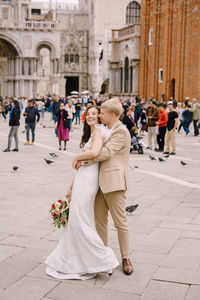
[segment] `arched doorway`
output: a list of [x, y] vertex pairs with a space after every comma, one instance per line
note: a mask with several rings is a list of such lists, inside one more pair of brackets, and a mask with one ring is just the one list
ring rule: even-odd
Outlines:
[[42, 79], [38, 81], [37, 86], [37, 93], [40, 95], [44, 95], [48, 93], [53, 93], [58, 94], [58, 81], [55, 75], [59, 73], [59, 59], [56, 58], [55, 48], [49, 43], [44, 41], [37, 45], [36, 51], [37, 65], [36, 69], [37, 75]]
[[175, 79], [172, 79], [171, 82], [171, 94], [170, 92], [171, 96], [171, 98], [172, 96], [174, 100], [175, 96]]
[[16, 59], [19, 55], [18, 52], [15, 47], [11, 43], [6, 40], [2, 38], [0, 38], [0, 67], [1, 65], [0, 72], [0, 80], [1, 94], [0, 96], [15, 96], [17, 91], [16, 83], [13, 81], [9, 81], [7, 76], [11, 75], [12, 76], [16, 74], [17, 70]]
[[109, 88], [109, 79], [108, 79], [104, 81], [101, 87], [101, 91], [100, 94], [108, 94]]

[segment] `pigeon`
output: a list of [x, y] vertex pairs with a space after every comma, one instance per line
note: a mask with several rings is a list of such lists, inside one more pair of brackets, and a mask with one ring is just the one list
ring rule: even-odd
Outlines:
[[156, 160], [156, 158], [150, 155], [149, 154], [149, 158], [152, 160]]
[[131, 213], [136, 210], [139, 205], [137, 203], [136, 205], [132, 205], [125, 208], [125, 210], [129, 213]]
[[46, 128], [45, 124], [44, 126], [43, 124], [43, 128]]
[[181, 161], [181, 165], [185, 166], [186, 165], [188, 164], [183, 161]]
[[134, 167], [137, 169], [140, 167], [136, 166]]
[[158, 160], [161, 162], [165, 162], [165, 160], [163, 158], [159, 157], [158, 156]]
[[45, 160], [47, 164], [51, 164], [55, 162], [47, 159], [43, 159]]
[[20, 168], [17, 166], [13, 166], [13, 170], [16, 171]]
[[59, 156], [54, 153], [49, 153], [51, 157], [55, 158]]

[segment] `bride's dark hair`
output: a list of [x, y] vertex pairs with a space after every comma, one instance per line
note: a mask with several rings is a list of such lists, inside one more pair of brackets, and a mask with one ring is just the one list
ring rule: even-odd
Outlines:
[[[83, 148], [86, 143], [87, 143], [90, 138], [91, 134], [91, 129], [89, 125], [87, 124], [86, 117], [85, 117], [84, 125], [83, 130], [82, 141], [81, 139], [80, 147]], [[100, 108], [97, 106], [92, 106], [88, 108], [87, 107], [86, 113], [85, 113], [87, 117], [87, 115], [88, 111], [93, 108], [94, 108], [98, 111], [98, 115], [100, 114]], [[101, 123], [99, 115], [98, 117], [98, 121], [99, 125]]]

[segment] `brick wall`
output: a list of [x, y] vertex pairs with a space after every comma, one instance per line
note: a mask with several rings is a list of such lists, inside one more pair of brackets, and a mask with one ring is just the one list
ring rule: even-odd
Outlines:
[[[148, 99], [152, 96], [157, 99], [160, 99], [162, 95], [168, 101], [172, 95], [177, 101], [182, 101], [187, 97], [193, 97], [200, 98], [200, 13], [200, 0], [142, 0], [141, 5], [141, 29], [140, 60], [139, 92], [140, 96]], [[149, 45], [149, 31], [151, 27], [153, 31], [152, 38], [152, 45]], [[159, 69], [163, 69], [163, 81], [159, 80]]]

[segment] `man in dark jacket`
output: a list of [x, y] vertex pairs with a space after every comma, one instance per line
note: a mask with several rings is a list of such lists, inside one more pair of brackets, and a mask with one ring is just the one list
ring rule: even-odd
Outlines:
[[[33, 145], [35, 140], [35, 125], [39, 122], [40, 118], [40, 115], [37, 108], [34, 106], [34, 102], [31, 100], [28, 101], [28, 106], [25, 110], [24, 115], [26, 117], [25, 121], [26, 127], [26, 134], [27, 140], [25, 144], [26, 145], [30, 144], [29, 143], [29, 133], [31, 129], [32, 135], [32, 140], [31, 145]], [[36, 119], [37, 116], [37, 121]]]
[[54, 96], [54, 99], [52, 105], [52, 111], [53, 119], [56, 124], [57, 121], [57, 115], [59, 111], [60, 107], [60, 102], [58, 97], [56, 96]]

